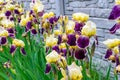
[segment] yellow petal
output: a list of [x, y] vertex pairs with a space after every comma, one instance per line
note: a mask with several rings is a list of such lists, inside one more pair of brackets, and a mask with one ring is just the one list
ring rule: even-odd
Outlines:
[[46, 56], [46, 59], [48, 63], [54, 63], [60, 59], [60, 55], [55, 51], [54, 50]]

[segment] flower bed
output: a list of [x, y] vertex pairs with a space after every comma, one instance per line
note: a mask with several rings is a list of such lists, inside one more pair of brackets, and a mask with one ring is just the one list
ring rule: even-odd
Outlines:
[[[46, 13], [44, 11], [44, 5], [38, 0], [33, 0], [30, 4], [30, 11], [25, 11], [22, 4], [18, 4], [16, 1], [8, 0], [1, 0], [0, 3], [0, 7], [1, 11], [0, 16], [0, 68], [1, 66], [0, 73], [0, 79], [3, 80], [14, 80], [18, 79], [23, 80], [89, 80], [109, 80], [110, 78], [110, 74], [111, 66], [108, 67], [108, 72], [107, 70], [106, 75], [102, 75], [100, 71], [96, 71], [96, 68], [93, 67], [93, 59], [92, 59], [94, 55], [96, 46], [99, 45], [98, 40], [96, 34], [96, 24], [93, 22], [89, 20], [89, 15], [84, 13], [73, 13], [71, 21], [67, 16], [60, 15], [62, 16], [56, 16], [54, 12], [50, 12]], [[119, 58], [119, 48], [120, 40], [118, 39], [110, 39], [108, 40], [103, 42], [106, 46], [107, 44], [108, 49], [106, 53], [105, 58], [111, 60], [116, 63], [115, 74], [115, 79], [117, 80], [118, 78], [116, 73], [120, 71]], [[119, 12], [119, 5], [116, 5], [113, 9], [109, 18], [110, 19], [118, 19], [119, 21], [119, 15], [117, 15], [117, 12]], [[110, 33], [115, 33], [118, 28], [119, 30], [119, 23], [117, 23], [114, 27], [110, 29]], [[91, 38], [95, 38], [93, 39], [91, 44]], [[116, 1], [116, 3], [118, 3], [119, 4], [120, 3]], [[114, 54], [111, 53], [114, 52]]]

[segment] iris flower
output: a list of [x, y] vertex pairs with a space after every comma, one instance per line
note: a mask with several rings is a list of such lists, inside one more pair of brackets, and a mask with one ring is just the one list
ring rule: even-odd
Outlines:
[[89, 19], [89, 15], [88, 15], [84, 13], [74, 13], [72, 16], [73, 20], [80, 22], [85, 22]]
[[22, 54], [25, 55], [26, 53], [24, 47], [25, 45], [23, 41], [18, 39], [14, 39], [12, 42], [11, 48], [10, 49], [10, 53], [13, 55], [14, 54], [16, 49], [19, 47]]

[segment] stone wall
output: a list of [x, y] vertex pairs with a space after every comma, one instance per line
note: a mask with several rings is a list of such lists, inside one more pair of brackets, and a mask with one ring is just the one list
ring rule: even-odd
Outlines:
[[[112, 36], [110, 35], [108, 30], [114, 25], [114, 21], [108, 21], [107, 17], [109, 16], [111, 9], [112, 8], [114, 4], [114, 0], [64, 0], [65, 2], [64, 1], [65, 7], [65, 15], [67, 15], [71, 17], [71, 14], [75, 12], [82, 12], [86, 13], [90, 15], [90, 19], [96, 23], [97, 27], [97, 35], [99, 36], [98, 38], [100, 42], [98, 43], [100, 43], [106, 39], [108, 38], [112, 38], [112, 37], [114, 38], [115, 36]], [[104, 44], [101, 44], [97, 47], [99, 47], [97, 51], [99, 51], [101, 53], [105, 53], [105, 46], [102, 45]]]
[[[56, 3], [55, 5], [56, 1], [57, 0], [39, 0], [44, 4], [45, 8], [44, 6], [45, 10], [45, 12], [47, 12], [51, 11], [56, 12]], [[15, 0], [17, 1], [24, 4], [24, 7], [29, 10], [30, 6], [30, 2], [33, 0]]]
[[[112, 35], [109, 33], [109, 29], [116, 23], [114, 21], [110, 21], [107, 19], [113, 6], [114, 6], [114, 0], [41, 0], [42, 2], [45, 6], [45, 10], [46, 12], [53, 11], [58, 14], [62, 14], [67, 15], [71, 18], [72, 13], [78, 12], [82, 12], [86, 13], [90, 15], [90, 20], [91, 20], [96, 23], [97, 27], [97, 32], [99, 43], [98, 47], [97, 47], [94, 60], [97, 60], [98, 70], [102, 68], [103, 69], [105, 69], [102, 71], [105, 71], [104, 74], [106, 71], [106, 67], [107, 68], [109, 64], [108, 62], [104, 60], [104, 54], [105, 56], [106, 47], [102, 44], [102, 40], [103, 41], [109, 38], [114, 38], [119, 37], [120, 39], [118, 32], [116, 35]], [[29, 9], [29, 4], [31, 0], [18, 0], [19, 2], [23, 2], [25, 6], [26, 9]], [[100, 65], [102, 66], [99, 66]]]

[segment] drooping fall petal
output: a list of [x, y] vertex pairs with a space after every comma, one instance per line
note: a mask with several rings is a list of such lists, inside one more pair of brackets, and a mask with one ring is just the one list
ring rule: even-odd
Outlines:
[[10, 52], [12, 54], [15, 52], [16, 48], [16, 46], [15, 45], [11, 45]]
[[84, 49], [79, 49], [75, 51], [75, 57], [78, 59], [84, 59], [85, 58], [86, 50]]
[[77, 45], [81, 48], [84, 48], [88, 46], [89, 44], [89, 38], [85, 36], [80, 36], [77, 41]]
[[49, 73], [51, 69], [51, 65], [50, 64], [46, 64], [46, 68], [45, 73]]
[[115, 5], [112, 10], [108, 19], [109, 19], [113, 20], [119, 17], [120, 15], [120, 5]]
[[71, 46], [75, 46], [76, 44], [76, 38], [74, 34], [70, 34], [67, 36], [68, 40], [67, 43]]
[[106, 51], [105, 58], [109, 58], [112, 54], [112, 50], [110, 49], [109, 49]]
[[119, 28], [120, 30], [120, 24], [118, 23], [116, 24], [109, 30], [111, 34], [114, 34]]

